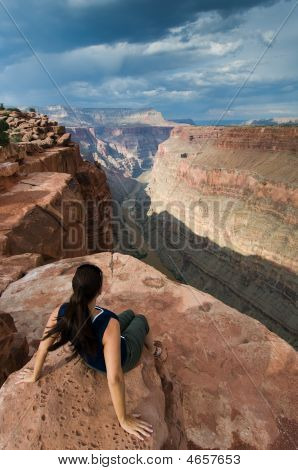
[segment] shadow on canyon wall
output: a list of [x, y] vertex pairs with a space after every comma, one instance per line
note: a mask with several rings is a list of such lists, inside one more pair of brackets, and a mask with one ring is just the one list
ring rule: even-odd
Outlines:
[[[182, 222], [166, 211], [156, 214], [148, 215], [151, 201], [145, 190], [146, 185], [140, 184], [137, 191], [132, 195], [135, 199], [131, 199], [134, 204], [133, 216], [127, 218], [122, 212], [122, 223], [120, 231], [124, 229], [126, 234], [130, 231], [137, 233], [134, 243], [128, 243], [129, 251], [124, 250], [118, 245], [115, 250], [141, 258], [146, 262], [178, 281], [192, 286], [215, 297], [230, 306], [256, 319], [297, 349], [298, 345], [297, 284], [297, 278], [294, 273], [257, 255], [245, 256], [228, 248], [219, 246], [207, 237], [198, 236], [193, 232]], [[157, 258], [163, 269], [156, 265]]]
[[226, 304], [260, 321], [270, 329], [298, 349], [298, 341], [297, 337], [298, 329], [297, 300], [297, 279], [292, 272], [256, 255], [245, 256], [225, 247], [221, 247], [206, 237], [199, 236], [192, 232], [186, 225], [166, 211], [157, 214], [153, 214], [148, 217], [145, 226], [145, 238], [150, 241], [151, 247], [157, 251], [162, 263], [172, 272], [178, 281], [188, 284], [217, 298]]

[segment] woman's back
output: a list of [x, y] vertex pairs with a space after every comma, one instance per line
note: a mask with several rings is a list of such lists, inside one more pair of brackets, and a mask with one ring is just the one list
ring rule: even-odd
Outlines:
[[[108, 325], [110, 319], [113, 318], [117, 319], [119, 322], [118, 316], [113, 312], [107, 309], [95, 305], [95, 309], [99, 312], [92, 318], [92, 328], [98, 341], [98, 349], [96, 355], [92, 356], [87, 354], [81, 350], [79, 352], [80, 356], [84, 359], [89, 366], [102, 372], [107, 372], [106, 368], [104, 356], [103, 351], [103, 347], [102, 340], [105, 330]], [[121, 366], [123, 366], [125, 362], [127, 353], [125, 339], [122, 335], [120, 339], [121, 343]], [[61, 304], [58, 313], [57, 321], [65, 315], [68, 304], [68, 302]]]

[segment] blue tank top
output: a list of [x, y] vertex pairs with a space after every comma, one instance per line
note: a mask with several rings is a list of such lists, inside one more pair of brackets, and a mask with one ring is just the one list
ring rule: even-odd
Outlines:
[[[102, 338], [105, 330], [111, 318], [119, 319], [117, 315], [111, 311], [107, 309], [96, 306], [95, 309], [98, 310], [98, 314], [93, 317], [92, 322], [92, 326], [94, 330], [95, 334], [98, 339], [98, 350], [96, 356], [90, 356], [85, 353], [80, 353], [80, 355], [87, 363], [87, 364], [96, 369], [103, 372], [106, 372], [106, 368], [104, 356], [103, 351]], [[121, 366], [123, 366], [125, 362], [127, 355], [126, 342], [124, 336], [120, 336], [121, 344]], [[58, 319], [62, 317], [65, 314], [68, 303], [66, 302], [61, 305], [58, 312]]]

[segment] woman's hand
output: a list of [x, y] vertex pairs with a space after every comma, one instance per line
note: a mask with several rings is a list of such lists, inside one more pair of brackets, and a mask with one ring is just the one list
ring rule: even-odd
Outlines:
[[36, 377], [33, 370], [27, 367], [28, 368], [23, 369], [19, 374], [19, 378], [16, 383], [27, 382], [34, 382], [39, 379]]
[[149, 437], [153, 431], [152, 425], [143, 420], [140, 419], [140, 414], [133, 414], [132, 416], [128, 416], [123, 420], [125, 421], [120, 422], [121, 427], [127, 432], [136, 436], [141, 440], [145, 440], [142, 436]]

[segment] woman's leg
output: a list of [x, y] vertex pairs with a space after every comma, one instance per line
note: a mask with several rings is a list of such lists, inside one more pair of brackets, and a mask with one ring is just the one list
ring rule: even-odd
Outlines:
[[[128, 327], [122, 332], [124, 337], [125, 337], [127, 349], [127, 357], [123, 369], [126, 372], [132, 369], [136, 366], [140, 359], [147, 336], [149, 332], [149, 325], [147, 320], [145, 316], [141, 314], [137, 314], [130, 323]], [[149, 342], [145, 344], [151, 346], [150, 338]]]
[[128, 309], [117, 315], [119, 319], [120, 325], [120, 329], [122, 333], [128, 326], [129, 326], [130, 322], [134, 319], [135, 315], [133, 311], [130, 309]]

